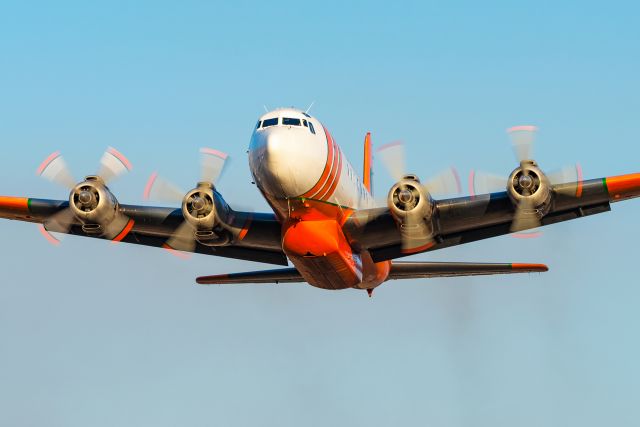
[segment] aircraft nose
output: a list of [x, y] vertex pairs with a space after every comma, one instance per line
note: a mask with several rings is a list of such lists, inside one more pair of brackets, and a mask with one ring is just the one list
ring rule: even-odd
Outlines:
[[255, 135], [250, 147], [250, 164], [254, 177], [262, 187], [273, 193], [280, 193], [282, 188], [281, 182], [288, 169], [288, 152], [287, 148], [288, 140], [288, 136], [285, 131], [278, 128], [273, 128], [261, 132]]

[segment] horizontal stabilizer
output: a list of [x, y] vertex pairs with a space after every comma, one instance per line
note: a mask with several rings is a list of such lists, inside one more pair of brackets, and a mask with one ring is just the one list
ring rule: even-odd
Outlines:
[[507, 274], [523, 273], [544, 272], [548, 271], [548, 267], [543, 264], [501, 263], [466, 263], [444, 262], [393, 262], [390, 270], [389, 279], [429, 278], [484, 275]]
[[283, 269], [278, 269], [258, 271], [227, 274], [197, 277], [196, 282], [200, 284], [217, 284], [266, 283], [287, 283], [304, 282], [304, 280], [298, 271], [294, 268], [287, 268]]

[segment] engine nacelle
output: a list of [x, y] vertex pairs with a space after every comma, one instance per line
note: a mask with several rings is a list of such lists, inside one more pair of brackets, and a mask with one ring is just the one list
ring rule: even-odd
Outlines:
[[408, 238], [415, 239], [424, 239], [432, 236], [434, 232], [433, 216], [434, 210], [434, 205], [432, 197], [420, 183], [419, 179], [414, 175], [407, 175], [393, 186], [388, 194], [387, 200], [390, 211], [396, 222], [400, 227], [401, 232]]
[[98, 176], [87, 176], [84, 181], [76, 185], [72, 190], [69, 197], [69, 205], [71, 210], [82, 224], [83, 231], [89, 234], [102, 234], [105, 225], [111, 223], [116, 217], [118, 209], [118, 203], [115, 197], [106, 186], [103, 180]]
[[520, 166], [511, 173], [508, 180], [507, 191], [512, 203], [516, 206], [525, 206], [527, 214], [534, 215], [540, 218], [547, 214], [551, 206], [552, 196], [551, 186], [548, 179], [534, 161], [523, 161]]
[[232, 235], [227, 225], [229, 219], [231, 215], [231, 210], [220, 194], [216, 191], [211, 183], [205, 182], [200, 182], [196, 188], [188, 192], [184, 198], [182, 204], [182, 212], [186, 221], [193, 227], [196, 238], [201, 244], [209, 246], [220, 246], [228, 243], [232, 240]]

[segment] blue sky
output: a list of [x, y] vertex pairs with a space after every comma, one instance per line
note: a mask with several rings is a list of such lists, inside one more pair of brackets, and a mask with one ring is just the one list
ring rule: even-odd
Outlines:
[[[544, 275], [389, 282], [370, 301], [362, 291], [327, 292], [303, 285], [199, 287], [193, 283], [197, 275], [265, 268], [257, 264], [196, 256], [185, 262], [157, 250], [68, 237], [60, 247], [49, 246], [33, 225], [0, 221], [2, 272], [0, 291], [0, 424], [17, 426], [208, 425], [437, 425], [444, 426], [635, 425], [640, 416], [638, 390], [640, 381], [637, 302], [640, 296], [636, 271], [639, 201], [613, 205], [613, 212], [547, 228], [543, 237], [532, 242], [505, 237], [414, 258], [424, 260], [546, 262], [552, 270]], [[375, 145], [402, 138], [408, 146], [410, 168], [424, 178], [452, 164], [465, 176], [471, 168], [506, 174], [515, 166], [504, 129], [515, 124], [536, 124], [540, 129], [535, 157], [546, 170], [580, 161], [588, 178], [638, 171], [637, 121], [640, 105], [639, 7], [633, 2], [342, 2], [236, 2], [232, 5], [209, 2], [3, 2], [0, 18], [0, 194], [64, 199], [65, 192], [35, 176], [35, 168], [50, 151], [61, 150], [78, 177], [94, 172], [103, 149], [112, 144], [133, 161], [134, 171], [111, 185], [122, 203], [139, 203], [146, 178], [156, 170], [188, 189], [198, 177], [198, 147], [209, 146], [228, 152], [233, 159], [219, 186], [231, 205], [268, 209], [251, 182], [245, 153], [253, 125], [265, 106], [307, 106], [332, 132], [354, 165], [360, 165], [363, 134], [371, 130]], [[380, 171], [374, 179], [381, 195], [392, 182]]]

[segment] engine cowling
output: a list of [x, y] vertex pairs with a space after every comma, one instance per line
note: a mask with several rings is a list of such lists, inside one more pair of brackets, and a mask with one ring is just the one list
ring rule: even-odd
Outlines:
[[101, 234], [104, 230], [106, 226], [116, 219], [118, 210], [118, 203], [115, 197], [106, 186], [103, 180], [98, 176], [87, 176], [84, 181], [76, 185], [72, 190], [69, 197], [69, 207], [78, 220], [83, 224], [82, 229], [89, 234]]
[[204, 245], [211, 246], [218, 246], [228, 244], [233, 237], [227, 225], [231, 215], [231, 211], [229, 206], [215, 189], [211, 183], [205, 182], [199, 182], [197, 187], [188, 192], [184, 198], [182, 204], [182, 212], [185, 219], [194, 229], [195, 236], [197, 241]]
[[513, 171], [508, 179], [507, 192], [513, 204], [517, 207], [525, 207], [525, 213], [540, 218], [547, 214], [550, 208], [552, 199], [552, 192], [550, 183], [546, 176], [534, 161], [523, 161], [520, 166]]
[[434, 211], [434, 203], [432, 197], [428, 192], [420, 183], [419, 179], [414, 175], [407, 175], [392, 187], [388, 194], [387, 202], [391, 213], [399, 227], [405, 238], [413, 240], [417, 240], [430, 238], [434, 233], [433, 215]]

